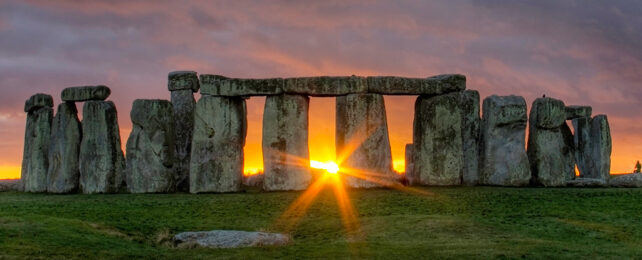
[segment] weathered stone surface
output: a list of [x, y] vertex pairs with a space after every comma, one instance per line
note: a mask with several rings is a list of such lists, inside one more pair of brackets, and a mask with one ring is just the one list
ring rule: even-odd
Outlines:
[[253, 247], [276, 246], [283, 246], [290, 243], [291, 239], [288, 235], [277, 233], [253, 232], [240, 231], [222, 230], [216, 230], [212, 231], [188, 232], [180, 233], [174, 236], [173, 240], [176, 246], [180, 248], [207, 247], [205, 248], [234, 248]]
[[570, 120], [583, 117], [591, 117], [592, 111], [592, 107], [588, 106], [568, 106], [565, 108], [566, 116], [566, 120]]
[[479, 184], [479, 154], [480, 128], [481, 120], [479, 111], [480, 103], [480, 99], [478, 91], [474, 90], [468, 90], [460, 92], [460, 106], [462, 114], [462, 125], [463, 163], [463, 173], [462, 184], [473, 186]]
[[66, 102], [78, 102], [94, 100], [97, 101], [105, 100], [111, 94], [111, 90], [105, 86], [100, 85], [98, 86], [85, 86], [65, 88], [62, 92], [61, 95], [62, 100]]
[[21, 180], [17, 179], [11, 179], [7, 180], [0, 180], [0, 192], [18, 191], [22, 191], [22, 184]]
[[46, 108], [53, 108], [53, 99], [51, 95], [38, 93], [32, 96], [25, 102], [24, 112], [30, 112], [37, 109], [45, 107]]
[[462, 110], [460, 106], [460, 93], [452, 93], [444, 95], [429, 97], [418, 96], [415, 106], [415, 113], [413, 137], [414, 151], [414, 174], [419, 184], [443, 186], [450, 185], [460, 185], [462, 180], [464, 155], [462, 133]]
[[113, 193], [118, 192], [124, 181], [124, 177], [125, 161], [121, 146], [120, 134], [118, 125], [117, 112], [115, 105], [110, 101], [87, 101], [83, 107], [83, 114], [82, 129], [83, 137], [81, 143], [79, 160], [80, 182], [80, 190], [84, 193]]
[[522, 97], [516, 96], [491, 96], [484, 99], [483, 106], [483, 114], [481, 138], [481, 167], [480, 183], [487, 185], [512, 186], [523, 186], [529, 184], [531, 177], [529, 162], [525, 149], [525, 131], [527, 119], [526, 112], [526, 102]]
[[245, 79], [229, 78], [217, 75], [200, 75], [201, 94], [215, 96], [231, 97], [250, 96], [254, 96], [277, 95], [283, 93], [284, 80], [280, 78], [258, 79]]
[[640, 173], [632, 173], [634, 174], [629, 174], [617, 175], [610, 178], [609, 182], [609, 186], [614, 187], [636, 188], [638, 188], [642, 187], [642, 174]]
[[414, 166], [413, 157], [413, 149], [414, 145], [412, 144], [406, 144], [405, 149], [405, 175], [408, 182], [408, 184], [412, 185], [416, 183], [415, 176], [414, 178], [413, 171]]
[[177, 191], [185, 192], [189, 192], [189, 178], [191, 154], [191, 149], [194, 126], [194, 111], [196, 103], [191, 89], [185, 89], [183, 90], [179, 90], [171, 91], [171, 102], [173, 106], [175, 137], [175, 157], [176, 161], [174, 166], [175, 170], [176, 186]]
[[127, 151], [127, 164], [126, 178], [128, 191], [132, 193], [155, 193], [174, 192], [176, 187], [175, 182], [176, 180], [173, 167], [175, 161], [174, 152], [175, 148], [174, 141], [174, 121], [172, 104], [168, 101], [164, 100], [146, 100], [138, 99], [134, 101], [130, 115], [133, 125], [126, 147]]
[[612, 142], [608, 120], [606, 115], [597, 115], [591, 119], [590, 125], [591, 153], [591, 159], [589, 162], [588, 172], [584, 176], [588, 178], [595, 178], [608, 180], [610, 173], [610, 159], [612, 148]]
[[74, 192], [78, 189], [79, 183], [79, 157], [80, 145], [82, 138], [82, 127], [78, 118], [78, 112], [75, 104], [70, 102], [66, 102], [59, 105], [56, 115], [53, 121], [48, 157], [49, 164], [47, 178], [47, 191], [51, 193], [67, 193]]
[[565, 123], [566, 116], [564, 103], [560, 100], [549, 98], [537, 98], [533, 103], [529, 118], [528, 156], [531, 167], [532, 179], [533, 184], [554, 187], [565, 186], [568, 179], [567, 168], [568, 163], [564, 154], [565, 140], [561, 128]]
[[466, 77], [458, 74], [446, 74], [425, 78], [411, 78], [387, 76], [368, 77], [367, 80], [368, 92], [389, 95], [435, 95], [464, 90], [466, 87]]
[[338, 96], [350, 94], [366, 93], [367, 91], [366, 78], [354, 76], [334, 77], [323, 76], [321, 77], [311, 77], [291, 78], [285, 79], [284, 89], [284, 93], [291, 94], [299, 94], [311, 96]]
[[250, 187], [263, 187], [263, 184], [264, 174], [255, 174], [251, 175], [244, 175], [243, 178], [243, 185]]
[[378, 94], [352, 94], [336, 97], [336, 158], [343, 163], [339, 167], [348, 167], [357, 176], [345, 175], [344, 180], [347, 186], [357, 188], [371, 188], [391, 185], [395, 180], [396, 176], [392, 168], [391, 150], [389, 140], [386, 114], [383, 96]]
[[[51, 127], [53, 115], [53, 109], [49, 107], [41, 107], [37, 109], [31, 109], [27, 116], [27, 121], [25, 131], [24, 149], [22, 165], [21, 177], [25, 192], [47, 192], [48, 151], [50, 143]], [[33, 98], [29, 100], [34, 100], [33, 105], [45, 99], [40, 93], [38, 98]]]
[[567, 181], [567, 186], [572, 187], [603, 187], [607, 186], [607, 182], [606, 181], [601, 179], [583, 178], [579, 178]]
[[283, 94], [284, 95], [270, 96], [266, 97], [263, 119], [263, 133], [262, 145], [264, 168], [264, 180], [263, 189], [268, 191], [287, 190], [302, 190], [307, 188], [312, 178], [309, 167], [308, 130], [308, 120], [309, 100], [308, 96]]
[[590, 125], [591, 119], [590, 117], [581, 117], [572, 120], [574, 131], [574, 138], [575, 160], [581, 177], [586, 177], [590, 170], [592, 166], [591, 137], [591, 123]]
[[576, 164], [575, 155], [575, 150], [574, 137], [569, 125], [565, 122], [560, 128], [564, 142], [564, 146], [562, 147], [562, 151], [563, 159], [565, 163], [565, 167], [563, 172], [567, 175], [566, 179], [571, 180], [576, 178], [576, 173], [575, 168]]
[[218, 97], [203, 95], [196, 104], [193, 140], [191, 154], [190, 175], [189, 179], [190, 183], [189, 188], [191, 193], [221, 192], [235, 192], [241, 189], [244, 160], [243, 150], [247, 129], [245, 100], [241, 98]]
[[198, 92], [200, 86], [198, 77], [196, 72], [192, 71], [175, 71], [168, 74], [168, 91], [186, 90], [190, 90], [193, 92]]

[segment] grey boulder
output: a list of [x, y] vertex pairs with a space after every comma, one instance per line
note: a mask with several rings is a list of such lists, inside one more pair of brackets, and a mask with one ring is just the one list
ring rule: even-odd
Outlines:
[[126, 145], [127, 151], [127, 170], [126, 178], [128, 191], [132, 193], [158, 193], [171, 192], [175, 191], [175, 179], [173, 167], [175, 162], [174, 153], [174, 121], [172, 104], [168, 101], [164, 100], [145, 100], [139, 99], [134, 101], [130, 115], [133, 124], [133, 128]]
[[608, 186], [606, 181], [601, 179], [585, 178], [578, 178], [576, 179], [570, 180], [566, 182], [567, 186], [572, 187], [604, 187]]
[[98, 86], [86, 86], [65, 88], [62, 92], [61, 97], [63, 101], [68, 102], [74, 102], [91, 101], [89, 100], [97, 101], [101, 101], [106, 99], [111, 94], [111, 90], [105, 86], [100, 85]]
[[526, 103], [523, 97], [515, 96], [491, 96], [484, 99], [483, 106], [483, 114], [481, 138], [481, 168], [480, 183], [485, 185], [506, 186], [523, 186], [529, 184], [531, 177], [529, 162], [525, 149], [525, 132], [527, 120], [526, 111]]
[[83, 137], [81, 143], [79, 160], [80, 182], [80, 190], [84, 193], [114, 193], [118, 192], [124, 181], [124, 177], [125, 161], [121, 145], [116, 106], [110, 101], [87, 101], [83, 107], [83, 114], [82, 129]]
[[47, 178], [48, 187], [47, 191], [51, 193], [67, 193], [74, 192], [78, 189], [79, 183], [79, 158], [80, 146], [82, 138], [82, 127], [78, 117], [78, 112], [75, 104], [70, 102], [66, 102], [58, 105], [58, 110], [53, 121], [51, 137], [51, 141], [49, 149], [49, 164]]
[[278, 246], [283, 246], [289, 244], [291, 240], [290, 236], [278, 233], [254, 232], [225, 230], [215, 230], [211, 231], [189, 232], [180, 233], [174, 236], [173, 239], [175, 245], [180, 248], [191, 248], [195, 247], [216, 248], [234, 248], [255, 247]]
[[642, 174], [640, 173], [632, 173], [634, 174], [630, 174], [616, 175], [610, 178], [609, 182], [609, 186], [613, 187], [634, 188], [638, 188], [642, 187]]
[[385, 107], [383, 96], [379, 94], [351, 94], [344, 96], [336, 97], [336, 159], [341, 163], [340, 167], [346, 167], [350, 169], [344, 173], [344, 180], [347, 186], [355, 188], [367, 188], [389, 186], [394, 182], [396, 176], [392, 168], [392, 159], [388, 131]]
[[22, 191], [22, 183], [20, 179], [9, 179], [7, 180], [0, 180], [0, 192], [18, 191]]
[[192, 144], [189, 183], [189, 189], [191, 193], [199, 193], [214, 192], [218, 193], [239, 191], [241, 189], [244, 159], [243, 149], [247, 130], [245, 99], [239, 98], [218, 97], [203, 95], [196, 105], [193, 139]]

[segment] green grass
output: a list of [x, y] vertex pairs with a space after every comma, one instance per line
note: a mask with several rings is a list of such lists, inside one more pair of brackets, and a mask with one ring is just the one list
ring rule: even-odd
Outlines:
[[471, 188], [419, 188], [433, 195], [417, 195], [394, 190], [348, 190], [361, 229], [356, 236], [348, 236], [343, 227], [336, 200], [331, 189], [323, 190], [296, 228], [291, 233], [295, 242], [285, 247], [230, 249], [180, 249], [169, 246], [166, 239], [177, 232], [220, 229], [282, 231], [276, 220], [301, 193], [297, 192], [260, 193], [253, 190], [239, 194], [77, 195], [55, 195], [12, 193], [0, 193], [0, 259], [25, 258], [76, 258], [80, 259], [109, 258], [187, 259], [196, 258], [247, 259], [282, 258], [292, 259], [345, 258], [406, 259], [437, 258], [642, 258], [642, 189], [564, 189], [475, 187]]

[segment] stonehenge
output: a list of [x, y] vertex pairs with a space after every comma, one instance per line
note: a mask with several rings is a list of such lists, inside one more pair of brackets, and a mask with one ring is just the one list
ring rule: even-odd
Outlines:
[[174, 155], [175, 150], [174, 139], [174, 123], [173, 106], [169, 101], [163, 100], [143, 100], [139, 99], [134, 101], [130, 116], [133, 124], [133, 128], [126, 145], [126, 181], [128, 191], [132, 193], [161, 193], [172, 192], [176, 189], [174, 169], [175, 158]]
[[392, 158], [388, 131], [386, 114], [383, 96], [379, 94], [351, 94], [343, 96], [336, 97], [336, 132], [335, 137], [336, 157], [343, 168], [349, 168], [344, 177], [345, 184], [355, 188], [367, 188], [389, 186], [395, 176], [392, 167]]
[[46, 192], [47, 188], [48, 156], [49, 147], [50, 143], [51, 127], [53, 116], [53, 99], [50, 95], [42, 94], [37, 94], [32, 96], [26, 101], [24, 111], [28, 113], [25, 131], [24, 147], [21, 176], [24, 191], [29, 192]]
[[192, 71], [176, 71], [168, 74], [168, 89], [171, 93], [171, 101], [173, 109], [173, 113], [175, 134], [174, 140], [175, 144], [175, 181], [177, 191], [185, 192], [189, 192], [189, 177], [191, 148], [194, 125], [194, 111], [196, 104], [194, 97], [194, 93], [199, 91], [200, 85], [196, 72]]
[[262, 140], [264, 171], [263, 189], [267, 191], [296, 190], [303, 190], [307, 188], [312, 179], [309, 163], [308, 132], [308, 120], [309, 98], [303, 95], [283, 94], [266, 97], [263, 118], [263, 136]]
[[[258, 186], [265, 191], [304, 191], [322, 171], [311, 171], [308, 138], [310, 97], [334, 97], [336, 108], [335, 144], [341, 179], [351, 188], [375, 188], [395, 185], [399, 180], [392, 167], [392, 157], [384, 95], [417, 95], [414, 110], [412, 143], [405, 145], [405, 178], [410, 185], [440, 186], [483, 185], [497, 186], [600, 187], [609, 185], [612, 142], [608, 120], [605, 115], [592, 116], [592, 108], [588, 106], [566, 106], [561, 100], [540, 97], [534, 101], [529, 115], [525, 99], [518, 96], [488, 96], [480, 106], [480, 92], [466, 89], [466, 77], [458, 74], [447, 74], [423, 78], [384, 76], [333, 76], [253, 79], [228, 77], [191, 71], [175, 71], [167, 75], [170, 100], [135, 99], [130, 114], [133, 127], [126, 144], [126, 158], [122, 150], [116, 105], [108, 99], [112, 91], [104, 85], [72, 87], [64, 89], [54, 118], [52, 96], [37, 93], [25, 102], [27, 117], [20, 189], [29, 192], [80, 193], [170, 193], [174, 192], [211, 193], [240, 192], [247, 186]], [[247, 98], [265, 96], [262, 131], [263, 175], [244, 176], [244, 149], [247, 132]], [[611, 186], [636, 186], [638, 176], [615, 179]], [[77, 102], [84, 102], [82, 121], [78, 117]], [[194, 94], [199, 92], [201, 96], [197, 103]]]

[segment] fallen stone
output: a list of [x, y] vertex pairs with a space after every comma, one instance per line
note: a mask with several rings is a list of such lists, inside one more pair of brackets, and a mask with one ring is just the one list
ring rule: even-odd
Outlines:
[[406, 144], [405, 149], [405, 175], [408, 182], [408, 184], [412, 185], [415, 184], [415, 178], [413, 174], [414, 163], [413, 162], [413, 144]]
[[638, 188], [642, 187], [642, 174], [640, 173], [632, 173], [634, 174], [630, 174], [616, 175], [610, 178], [609, 182], [609, 186], [613, 187], [632, 188]]
[[48, 158], [49, 164], [47, 176], [47, 191], [50, 193], [69, 193], [77, 191], [79, 186], [79, 159], [80, 145], [82, 138], [82, 127], [78, 117], [78, 112], [75, 104], [71, 102], [64, 102], [58, 106], [58, 109], [53, 121], [51, 137], [51, 142], [49, 148]]
[[134, 101], [130, 115], [133, 124], [133, 128], [126, 145], [127, 153], [127, 170], [126, 178], [128, 191], [132, 193], [163, 193], [175, 191], [176, 186], [173, 166], [175, 161], [174, 152], [175, 148], [174, 141], [174, 121], [172, 104], [168, 101], [164, 100], [148, 100], [138, 99]]
[[30, 112], [44, 107], [45, 108], [53, 108], [53, 99], [51, 95], [38, 93], [32, 96], [25, 102], [24, 112]]
[[100, 85], [101, 86], [86, 86], [65, 88], [62, 92], [61, 97], [63, 101], [67, 102], [71, 102], [96, 101], [101, 101], [106, 99], [111, 94], [111, 90], [108, 87]]
[[291, 78], [285, 79], [284, 89], [284, 93], [291, 94], [298, 94], [312, 96], [338, 96], [350, 94], [366, 93], [367, 91], [366, 78], [354, 76], [346, 77], [333, 77], [323, 76], [321, 77], [311, 77]]
[[168, 91], [186, 90], [190, 90], [193, 92], [198, 92], [200, 87], [199, 80], [196, 72], [192, 71], [175, 71], [168, 74]]
[[566, 116], [566, 120], [570, 120], [578, 118], [587, 117], [591, 117], [592, 112], [592, 108], [589, 106], [567, 106], [565, 109]]
[[247, 124], [246, 119], [246, 107], [245, 100], [241, 98], [218, 97], [203, 95], [196, 105], [195, 112], [194, 130], [191, 154], [190, 174], [189, 179], [190, 183], [189, 188], [191, 193], [200, 193], [213, 192], [220, 193], [241, 191], [244, 160], [243, 149], [245, 142]]
[[175, 170], [175, 176], [176, 190], [182, 192], [189, 192], [189, 178], [192, 140], [194, 128], [194, 111], [196, 104], [192, 90], [193, 89], [185, 89], [179, 90], [171, 91], [171, 102], [173, 106], [175, 137], [175, 157], [176, 161], [174, 166]]
[[479, 111], [480, 103], [480, 99], [478, 91], [474, 90], [468, 90], [460, 92], [460, 106], [462, 114], [461, 125], [462, 123], [463, 163], [463, 173], [462, 182], [464, 185], [473, 186], [479, 184], [479, 154], [480, 128], [481, 120]]
[[283, 93], [283, 86], [284, 82], [282, 78], [259, 79], [245, 79], [229, 78], [217, 75], [200, 75], [201, 94], [215, 96], [234, 97], [277, 95]]
[[590, 123], [591, 155], [590, 166], [585, 177], [590, 178], [595, 178], [608, 180], [610, 173], [610, 159], [612, 148], [612, 142], [608, 120], [606, 115], [597, 115], [591, 119]]
[[212, 231], [190, 232], [179, 233], [172, 238], [176, 247], [183, 248], [203, 247], [208, 248], [232, 248], [255, 247], [278, 246], [283, 246], [288, 244], [291, 242], [291, 238], [287, 235], [278, 233], [254, 232], [223, 230], [216, 230]]
[[607, 186], [607, 182], [603, 180], [599, 179], [585, 178], [579, 178], [571, 180], [570, 180], [566, 182], [568, 187], [605, 187]]
[[509, 186], [524, 186], [529, 184], [531, 177], [529, 162], [525, 149], [525, 132], [527, 119], [526, 112], [526, 103], [523, 97], [515, 96], [491, 96], [484, 99], [483, 106], [483, 114], [481, 138], [481, 167], [480, 183], [486, 185]]
[[413, 170], [419, 184], [424, 185], [445, 186], [460, 185], [462, 180], [464, 155], [462, 137], [462, 111], [460, 105], [460, 93], [451, 93], [432, 97], [418, 97], [415, 106], [415, 112], [413, 141], [414, 147]]
[[53, 108], [36, 104], [49, 104], [41, 100], [51, 100], [51, 96], [47, 96], [43, 94], [38, 94], [31, 97], [27, 102], [27, 104], [31, 103], [33, 105], [26, 105], [33, 107], [28, 111], [25, 133], [23, 156], [21, 173], [21, 177], [25, 192], [47, 192], [48, 152], [50, 144], [51, 132], [51, 127], [53, 115]]
[[389, 95], [437, 95], [452, 92], [461, 91], [466, 88], [466, 77], [458, 74], [447, 74], [424, 78], [411, 78], [387, 76], [368, 77], [367, 80], [368, 92], [373, 93]]
[[579, 171], [580, 177], [585, 177], [589, 172], [592, 167], [592, 153], [591, 146], [592, 148], [591, 137], [591, 117], [581, 117], [572, 120], [574, 131], [574, 138], [575, 160]]
[[83, 107], [83, 114], [82, 129], [83, 137], [81, 143], [79, 160], [80, 182], [80, 190], [84, 193], [114, 193], [118, 192], [124, 181], [125, 160], [121, 146], [120, 134], [118, 125], [117, 112], [116, 108], [113, 102], [109, 101], [87, 101]]
[[263, 189], [267, 191], [296, 190], [305, 190], [312, 180], [309, 164], [308, 133], [308, 120], [309, 98], [303, 95], [295, 95], [283, 94], [275, 96], [266, 97], [263, 119], [262, 145], [264, 169], [264, 178]]
[[372, 188], [392, 185], [397, 177], [393, 171], [391, 151], [389, 139], [385, 106], [383, 96], [379, 94], [351, 94], [343, 96], [336, 97], [336, 158], [343, 163], [339, 167], [348, 167], [355, 176], [345, 174], [344, 181], [347, 186], [355, 188]]
[[0, 180], [0, 192], [20, 191], [22, 191], [22, 183], [20, 179], [9, 179], [7, 180]]
[[565, 123], [566, 116], [564, 103], [560, 100], [549, 98], [537, 98], [533, 103], [529, 118], [528, 158], [531, 166], [532, 180], [534, 184], [550, 187], [555, 187], [566, 186], [566, 181], [569, 180], [567, 158], [564, 153], [565, 141], [561, 128]]

